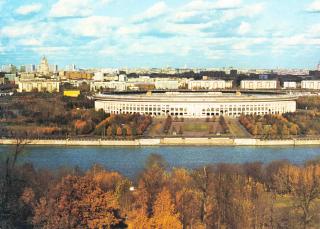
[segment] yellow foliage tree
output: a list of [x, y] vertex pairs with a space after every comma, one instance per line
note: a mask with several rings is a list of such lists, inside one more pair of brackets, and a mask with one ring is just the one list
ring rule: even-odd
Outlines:
[[151, 219], [153, 228], [166, 229], [170, 229], [174, 228], [177, 229], [182, 228], [182, 224], [179, 220], [179, 214], [175, 212], [175, 206], [173, 203], [170, 192], [167, 188], [164, 188], [157, 196], [156, 200], [153, 207], [153, 211], [154, 215]]
[[151, 226], [151, 222], [149, 218], [147, 213], [148, 203], [148, 193], [143, 189], [139, 189], [135, 191], [134, 190], [133, 195], [134, 200], [133, 202], [131, 211], [128, 214], [128, 219], [126, 223], [127, 223], [129, 229], [149, 229]]

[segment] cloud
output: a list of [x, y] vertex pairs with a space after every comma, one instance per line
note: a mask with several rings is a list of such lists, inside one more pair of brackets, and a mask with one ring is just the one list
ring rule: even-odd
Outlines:
[[[0, 54], [5, 52], [5, 48], [1, 43], [0, 41]], [[1, 0], [0, 2], [1, 4]]]
[[3, 27], [4, 28], [0, 28], [0, 37], [4, 37], [12, 39], [19, 38], [27, 39], [28, 38], [33, 38], [37, 37], [37, 39], [47, 38], [54, 37], [56, 32], [57, 26], [57, 25], [51, 23], [45, 22], [40, 22], [36, 20], [29, 20], [25, 21], [22, 21], [13, 23]]
[[180, 11], [182, 12], [177, 12], [174, 17], [175, 17], [175, 21], [180, 22], [182, 22], [186, 20], [194, 17], [199, 15], [199, 12], [197, 11]]
[[70, 50], [69, 47], [59, 46], [41, 46], [37, 47], [32, 47], [29, 49], [39, 54], [40, 55], [48, 55], [46, 56], [52, 55], [56, 55], [58, 53], [64, 55]]
[[90, 15], [92, 11], [92, 7], [91, 2], [90, 0], [80, 0], [82, 1], [76, 0], [59, 0], [58, 2], [53, 5], [49, 13], [49, 16], [54, 17], [73, 17], [86, 16]]
[[5, 0], [0, 0], [0, 7], [7, 1]]
[[[178, 66], [185, 63], [197, 65], [232, 65], [239, 60], [250, 60], [249, 57], [261, 55], [261, 60], [254, 58], [249, 62], [254, 64], [260, 61], [267, 64], [273, 51], [277, 51], [286, 54], [296, 52], [305, 53], [307, 58], [302, 59], [303, 63], [317, 56], [320, 48], [320, 25], [316, 21], [315, 14], [305, 14], [302, 21], [299, 15], [291, 13], [301, 11], [301, 3], [292, 3], [290, 10], [286, 7], [289, 0], [282, 2], [275, 0], [204, 0], [170, 1], [164, 0], [144, 2], [131, 8], [125, 8], [135, 0], [116, 1], [111, 5], [109, 0], [31, 0], [32, 4], [25, 3], [21, 5], [9, 0], [0, 0], [0, 11], [2, 2], [7, 10], [0, 18], [0, 52], [12, 53], [12, 55], [22, 57], [31, 62], [35, 54], [50, 54], [50, 58], [64, 62], [72, 60], [79, 61], [88, 66], [93, 65], [116, 64], [126, 66], [138, 65], [142, 63], [165, 65], [170, 64]], [[317, 5], [319, 1], [309, 0], [309, 5], [304, 4], [303, 9], [313, 12], [320, 12]], [[35, 6], [37, 2], [43, 4], [38, 11]], [[47, 12], [47, 16], [40, 13], [33, 16], [32, 13], [40, 12]], [[32, 17], [22, 17], [18, 15], [32, 15]], [[110, 57], [107, 61], [103, 56]]]
[[141, 22], [153, 19], [163, 15], [168, 12], [169, 9], [167, 5], [164, 1], [159, 1], [161, 2], [158, 2], [146, 10], [141, 14], [135, 17], [134, 20], [136, 22]]
[[25, 46], [38, 46], [42, 45], [42, 41], [38, 39], [34, 38], [23, 38], [25, 39], [20, 39], [18, 42], [18, 44]]
[[49, 15], [51, 17], [82, 17], [91, 16], [96, 8], [98, 8], [103, 5], [109, 4], [113, 0], [58, 0], [51, 8]]
[[265, 8], [265, 4], [263, 3], [254, 3], [256, 4], [251, 4], [237, 9], [226, 11], [223, 13], [222, 20], [225, 21], [232, 20], [239, 17], [253, 17], [260, 14]]
[[214, 5], [213, 3], [214, 8], [219, 9], [233, 9], [239, 7], [241, 4], [241, 0], [218, 0]]
[[218, 60], [223, 59], [225, 58], [225, 54], [226, 54], [224, 51], [220, 50], [210, 50], [208, 49], [204, 51], [204, 54], [208, 59], [213, 60]]
[[147, 37], [149, 38], [145, 38], [138, 41], [131, 42], [126, 51], [128, 55], [165, 55], [167, 54], [181, 56], [186, 56], [190, 52], [192, 48], [188, 45], [186, 44], [190, 41], [183, 40], [173, 37], [166, 40], [154, 38], [152, 37]]
[[306, 10], [310, 12], [320, 12], [320, 0], [316, 0], [314, 1], [309, 5], [307, 6]]
[[173, 22], [184, 23], [192, 23], [203, 22], [207, 21], [211, 19], [211, 17], [215, 15], [214, 11], [216, 10], [223, 11], [227, 10], [236, 9], [240, 7], [241, 5], [241, 0], [220, 0], [216, 1], [196, 0], [192, 0], [192, 1], [183, 6], [181, 9], [176, 11], [172, 18]]
[[139, 23], [141, 24], [127, 24], [120, 26], [119, 27], [116, 32], [118, 34], [116, 35], [125, 36], [129, 36], [140, 35], [147, 32], [150, 28], [151, 29], [149, 24], [143, 23]]
[[268, 39], [261, 37], [257, 37], [259, 38], [251, 38], [237, 39], [233, 41], [232, 48], [236, 54], [240, 55], [249, 56], [255, 55], [259, 54], [260, 49], [258, 49], [258, 51], [253, 49], [252, 46], [254, 46], [268, 43], [269, 41]]
[[99, 54], [106, 56], [114, 56], [118, 54], [119, 52], [119, 48], [114, 46], [111, 46], [103, 48], [99, 51]]
[[308, 30], [306, 32], [307, 35], [311, 37], [316, 37], [320, 38], [320, 24], [315, 24], [310, 26], [309, 26]]
[[118, 26], [120, 23], [120, 19], [112, 17], [102, 16], [89, 16], [91, 17], [82, 18], [73, 20], [70, 25], [67, 25], [73, 34], [82, 36], [95, 37], [101, 37], [105, 36], [110, 35], [114, 32], [114, 28]]
[[184, 7], [185, 10], [192, 11], [199, 11], [217, 9], [233, 9], [239, 7], [241, 3], [241, 0], [222, 0], [214, 1], [198, 0], [194, 0], [190, 2]]
[[24, 23], [22, 24], [16, 24], [12, 26], [7, 26], [3, 27], [0, 31], [0, 35], [4, 37], [7, 37], [12, 38], [24, 36], [29, 34], [33, 34], [35, 32], [35, 28], [33, 25], [29, 24], [29, 25]]
[[297, 34], [299, 35], [289, 36], [291, 37], [286, 37], [275, 39], [275, 43], [278, 45], [283, 47], [296, 46], [304, 45], [305, 46], [314, 45], [319, 46], [320, 44], [320, 39], [318, 38], [309, 38], [307, 37], [303, 34]]
[[16, 9], [16, 13], [22, 15], [27, 15], [32, 13], [36, 13], [40, 11], [42, 9], [42, 5], [39, 3], [33, 3], [33, 4], [21, 6], [20, 7]]
[[164, 24], [163, 28], [160, 29], [160, 31], [164, 33], [171, 34], [174, 36], [181, 36], [181, 35], [189, 37], [196, 36], [200, 38], [201, 36], [205, 34], [203, 31], [203, 30], [208, 28], [212, 24], [208, 23], [190, 24], [179, 24], [173, 23], [167, 22], [169, 23]]
[[241, 22], [241, 23], [237, 30], [237, 33], [241, 35], [244, 35], [250, 32], [251, 28], [251, 24], [250, 24], [246, 22]]

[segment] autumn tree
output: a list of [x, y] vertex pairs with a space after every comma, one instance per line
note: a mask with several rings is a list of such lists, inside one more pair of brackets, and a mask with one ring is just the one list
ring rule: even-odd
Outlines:
[[212, 192], [214, 188], [214, 183], [212, 182], [213, 174], [210, 167], [204, 167], [195, 171], [192, 175], [197, 189], [199, 194], [200, 208], [200, 221], [204, 228], [210, 228], [210, 224], [212, 227], [212, 222], [211, 218], [213, 210], [215, 203], [213, 198], [213, 194]]
[[292, 165], [286, 165], [282, 167], [274, 177], [277, 187], [278, 192], [281, 194], [291, 194], [294, 198], [294, 206], [301, 211], [300, 220], [302, 228], [306, 229], [310, 225], [312, 225], [315, 214], [316, 202], [320, 195], [320, 164], [312, 164], [304, 167], [300, 167]]
[[122, 136], [122, 129], [119, 125], [119, 128], [118, 126], [116, 132], [117, 136]]
[[272, 203], [270, 194], [266, 192], [264, 185], [256, 181], [249, 177], [247, 178], [243, 176], [235, 176], [233, 184], [234, 186], [232, 194], [233, 197], [230, 201], [231, 204], [230, 209], [232, 213], [232, 219], [229, 225], [234, 225], [235, 228], [264, 228], [265, 225], [270, 225], [271, 211], [272, 207]]
[[291, 126], [289, 130], [290, 134], [293, 135], [297, 135], [299, 130], [299, 127], [295, 124], [291, 125]]
[[107, 136], [109, 137], [113, 136], [113, 127], [111, 126], [110, 125], [107, 129]]
[[35, 211], [33, 222], [36, 227], [47, 228], [82, 228], [86, 227], [91, 228], [111, 228], [111, 226], [121, 226], [123, 222], [120, 212], [119, 205], [115, 196], [112, 192], [105, 192], [100, 189], [96, 182], [92, 181], [88, 176], [81, 177], [68, 175], [61, 180], [62, 181], [50, 189], [47, 196], [41, 198], [34, 211]]
[[128, 216], [127, 224], [129, 229], [148, 229], [151, 227], [151, 223], [152, 223], [149, 217], [148, 210], [149, 195], [145, 189], [138, 189], [134, 191], [133, 191], [132, 195], [133, 199], [132, 203], [131, 208], [128, 212], [127, 216]]
[[188, 228], [199, 227], [201, 223], [200, 220], [200, 212], [201, 204], [200, 206], [201, 201], [200, 200], [201, 194], [195, 187], [193, 178], [191, 174], [188, 170], [181, 168], [174, 168], [171, 174], [169, 181], [168, 187], [173, 195], [176, 208], [179, 214], [179, 218], [184, 228]]
[[0, 227], [7, 228], [14, 228], [16, 223], [20, 220], [19, 204], [18, 200], [22, 190], [18, 189], [21, 187], [22, 189], [23, 186], [20, 181], [21, 174], [18, 173], [17, 168], [17, 163], [19, 158], [23, 153], [25, 146], [29, 143], [26, 139], [27, 136], [24, 136], [18, 133], [15, 133], [15, 143], [13, 151], [2, 155], [4, 160], [0, 160]]
[[76, 128], [76, 133], [79, 134], [86, 134], [90, 133], [93, 129], [93, 125], [91, 121], [81, 120], [76, 120], [74, 124], [75, 130]]
[[126, 136], [132, 136], [133, 134], [132, 128], [129, 126], [124, 127], [126, 128]]
[[151, 154], [148, 158], [144, 170], [140, 176], [138, 188], [140, 189], [144, 189], [148, 198], [147, 204], [148, 208], [147, 208], [149, 217], [153, 212], [153, 210], [152, 206], [155, 200], [156, 195], [161, 191], [165, 182], [165, 170], [167, 166], [167, 162], [159, 155], [155, 154]]
[[176, 213], [175, 207], [173, 203], [172, 198], [168, 189], [164, 188], [157, 196], [154, 204], [153, 211], [153, 216], [151, 219], [152, 225], [154, 228], [167, 229], [177, 228], [176, 229], [182, 228], [182, 224], [179, 220], [179, 214]]

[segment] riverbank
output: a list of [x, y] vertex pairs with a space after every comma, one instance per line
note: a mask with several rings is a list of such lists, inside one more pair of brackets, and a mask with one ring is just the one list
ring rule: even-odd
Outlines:
[[[71, 139], [47, 140], [28, 140], [28, 145], [49, 145], [72, 146], [152, 146], [189, 145], [201, 145], [224, 146], [293, 146], [316, 145], [320, 145], [320, 139], [299, 139], [269, 140], [246, 138], [158, 138], [154, 139], [146, 139], [124, 140], [105, 140], [101, 139], [93, 140], [77, 140]], [[0, 145], [12, 145], [16, 144], [16, 139], [0, 139]]]

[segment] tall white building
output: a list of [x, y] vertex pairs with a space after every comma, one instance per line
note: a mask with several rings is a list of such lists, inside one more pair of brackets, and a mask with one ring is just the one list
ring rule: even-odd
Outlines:
[[40, 63], [38, 72], [44, 75], [48, 75], [50, 71], [49, 70], [49, 65], [46, 57], [44, 55], [41, 60], [41, 63]]
[[320, 71], [320, 61], [319, 64], [317, 66], [317, 70]]

